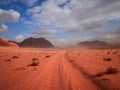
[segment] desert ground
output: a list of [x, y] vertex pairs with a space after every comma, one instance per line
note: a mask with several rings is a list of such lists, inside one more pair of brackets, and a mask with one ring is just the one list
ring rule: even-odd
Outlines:
[[94, 50], [68, 50], [62, 49], [64, 50], [56, 49], [44, 49], [24, 48], [3, 47], [0, 47], [0, 90], [120, 90], [120, 49], [114, 49]]

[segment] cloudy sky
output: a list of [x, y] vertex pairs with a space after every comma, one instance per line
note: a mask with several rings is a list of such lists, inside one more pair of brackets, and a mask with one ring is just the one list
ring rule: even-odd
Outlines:
[[40, 37], [44, 37], [52, 42], [54, 45], [59, 46], [64, 46], [77, 44], [79, 42], [89, 40], [102, 40], [111, 43], [120, 43], [120, 0], [0, 0], [0, 37], [2, 37], [10, 40], [14, 40], [19, 42], [26, 38], [31, 37], [36, 37], [36, 38]]

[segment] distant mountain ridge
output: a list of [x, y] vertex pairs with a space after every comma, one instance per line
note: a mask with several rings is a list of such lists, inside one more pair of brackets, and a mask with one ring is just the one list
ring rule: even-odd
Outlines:
[[[44, 38], [35, 38], [29, 37], [31, 38], [28, 38], [19, 43], [14, 41], [10, 41], [8, 42], [12, 42], [20, 46], [20, 47], [24, 47], [39, 48], [51, 48], [55, 46], [49, 41]], [[104, 41], [95, 40], [93, 41], [87, 41], [79, 42], [76, 46], [72, 46], [72, 48], [79, 47], [77, 48], [81, 48], [96, 49], [115, 49], [120, 48], [120, 43], [116, 44], [110, 44]]]
[[44, 38], [35, 38], [29, 37], [31, 38], [28, 38], [17, 44], [21, 47], [31, 47], [44, 48], [49, 48], [54, 47], [52, 43]]
[[77, 46], [88, 47], [86, 48], [95, 49], [101, 49], [114, 48], [120, 48], [120, 44], [110, 44], [104, 41], [95, 40], [93, 41], [86, 41], [78, 43]]

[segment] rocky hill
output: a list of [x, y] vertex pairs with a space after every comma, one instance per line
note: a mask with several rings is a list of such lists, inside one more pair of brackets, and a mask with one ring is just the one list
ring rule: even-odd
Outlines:
[[108, 42], [96, 40], [94, 41], [86, 41], [78, 43], [77, 46], [86, 47], [92, 49], [99, 49], [112, 48], [118, 48], [118, 46], [110, 44], [106, 43]]
[[34, 38], [30, 37], [32, 38], [28, 38], [19, 43], [18, 43], [20, 47], [29, 47], [42, 48], [49, 48], [54, 47], [51, 42], [43, 38]]

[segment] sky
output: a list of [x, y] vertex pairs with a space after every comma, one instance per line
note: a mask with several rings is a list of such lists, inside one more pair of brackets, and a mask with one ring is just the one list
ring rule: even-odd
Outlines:
[[120, 0], [0, 0], [0, 37], [5, 38], [8, 40], [13, 40], [19, 42], [20, 42], [25, 39], [31, 37], [38, 38], [43, 37], [47, 39], [52, 42], [55, 46], [67, 46], [74, 45], [80, 42], [85, 41], [98, 40], [105, 41], [109, 43], [120, 43]]

